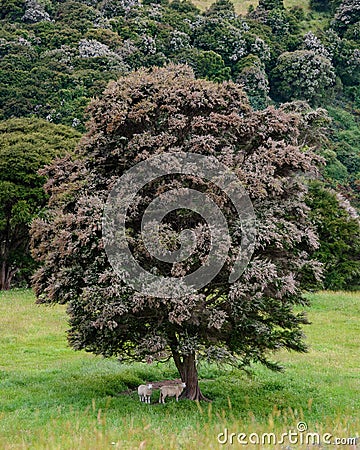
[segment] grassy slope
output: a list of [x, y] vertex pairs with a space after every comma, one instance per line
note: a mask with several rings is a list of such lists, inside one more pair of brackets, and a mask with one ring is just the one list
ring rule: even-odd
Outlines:
[[[312, 295], [313, 306], [308, 314], [313, 324], [305, 328], [311, 352], [301, 355], [282, 352], [276, 357], [286, 365], [285, 374], [275, 374], [256, 366], [252, 379], [237, 371], [230, 371], [225, 374], [212, 367], [203, 367], [201, 371], [203, 392], [214, 400], [211, 404], [198, 405], [187, 401], [147, 405], [139, 403], [135, 391], [130, 395], [118, 395], [125, 389], [134, 389], [140, 382], [178, 377], [172, 365], [149, 366], [138, 364], [134, 366], [121, 366], [114, 360], [107, 360], [80, 352], [74, 352], [67, 347], [65, 338], [66, 318], [64, 308], [60, 306], [50, 307], [36, 306], [31, 291], [11, 291], [0, 295], [0, 448], [98, 449], [111, 448], [131, 449], [135, 448], [162, 449], [183, 448], [187, 450], [219, 448], [215, 437], [226, 427], [235, 432], [283, 432], [295, 428], [298, 421], [303, 420], [309, 425], [309, 431], [329, 432], [338, 437], [353, 436], [360, 432], [360, 385], [359, 368], [360, 294], [324, 293]], [[159, 393], [154, 393], [154, 403]]]
[[[258, 0], [232, 0], [235, 6], [235, 9], [238, 14], [246, 14], [250, 5], [253, 5], [255, 8], [258, 4]], [[296, 6], [302, 7], [305, 9], [309, 9], [309, 0], [284, 0], [285, 7], [290, 8]], [[204, 10], [208, 8], [216, 0], [192, 0], [193, 3], [201, 9]]]

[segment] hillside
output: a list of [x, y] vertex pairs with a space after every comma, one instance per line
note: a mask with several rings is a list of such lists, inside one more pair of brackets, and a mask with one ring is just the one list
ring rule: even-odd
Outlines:
[[[4, 120], [13, 117], [35, 116], [56, 123], [66, 124], [85, 131], [84, 109], [92, 97], [101, 94], [108, 81], [139, 67], [162, 66], [170, 61], [192, 65], [196, 76], [218, 81], [230, 79], [243, 84], [254, 108], [263, 108], [270, 104], [295, 100], [305, 100], [312, 106], [331, 106], [336, 109], [332, 114], [337, 118], [336, 128], [342, 130], [358, 127], [360, 67], [359, 50], [359, 11], [346, 0], [336, 9], [338, 2], [328, 1], [328, 8], [310, 8], [307, 2], [285, 2], [285, 10], [282, 1], [261, 0], [261, 5], [247, 15], [248, 6], [257, 2], [238, 2], [235, 6], [228, 0], [218, 0], [209, 10], [210, 3], [197, 4], [202, 10], [187, 1], [176, 0], [170, 3], [166, 0], [139, 3], [135, 0], [78, 1], [2, 0], [0, 42], [0, 119]], [[351, 196], [357, 195], [353, 182], [359, 171], [359, 147], [350, 150], [342, 141], [357, 146], [358, 138], [339, 134], [333, 140], [340, 143], [341, 151], [327, 157], [333, 166], [331, 177], [345, 186]], [[340, 114], [345, 109], [351, 116]]]
[[[314, 220], [318, 220], [320, 229], [333, 229], [331, 236], [323, 235], [332, 244], [318, 256], [324, 259], [339, 240], [346, 236], [341, 252], [331, 256], [328, 266], [345, 268], [346, 275], [336, 278], [336, 282], [325, 287], [345, 288], [349, 285], [358, 285], [358, 246], [355, 209], [360, 208], [360, 48], [360, 10], [358, 0], [295, 1], [263, 0], [259, 2], [218, 0], [210, 6], [210, 0], [193, 4], [186, 0], [160, 0], [139, 2], [135, 0], [64, 0], [1, 0], [0, 26], [0, 117], [5, 134], [10, 126], [6, 121], [16, 118], [38, 118], [56, 124], [66, 125], [82, 133], [86, 130], [86, 108], [92, 98], [101, 95], [108, 82], [141, 67], [163, 66], [170, 62], [186, 64], [192, 67], [196, 77], [218, 82], [231, 80], [242, 85], [254, 110], [294, 101], [298, 103], [290, 107], [302, 112], [305, 124], [309, 121], [316, 122], [318, 133], [313, 139], [313, 145], [327, 164], [321, 170], [321, 184], [338, 198], [332, 206], [324, 200], [309, 199], [309, 203], [323, 209], [321, 214], [314, 213]], [[325, 217], [330, 217], [334, 226], [324, 225]], [[340, 216], [343, 229], [334, 224]]]
[[[197, 76], [219, 81], [230, 79], [244, 84], [254, 108], [261, 108], [275, 101], [304, 100], [315, 106], [333, 105], [356, 113], [359, 106], [358, 18], [356, 8], [349, 18], [345, 0], [344, 12], [341, 16], [341, 7], [324, 11], [310, 10], [305, 2], [289, 2], [284, 9], [282, 1], [262, 0], [259, 6], [246, 15], [238, 16], [233, 4], [228, 0], [219, 0], [208, 9], [201, 11], [188, 1], [175, 0], [169, 4], [167, 0], [139, 3], [135, 0], [80, 1], [46, 2], [35, 0], [2, 1], [0, 43], [2, 72], [0, 98], [1, 102], [0, 119], [33, 115], [58, 123], [63, 123], [84, 129], [84, 108], [92, 97], [101, 93], [108, 81], [139, 67], [162, 66], [170, 61], [191, 64]], [[238, 2], [243, 14], [247, 12], [246, 2]], [[288, 69], [295, 64], [300, 65], [293, 73]]]

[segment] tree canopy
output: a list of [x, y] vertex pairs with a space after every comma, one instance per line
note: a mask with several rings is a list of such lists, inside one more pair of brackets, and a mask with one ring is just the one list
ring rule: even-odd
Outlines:
[[46, 204], [47, 197], [43, 189], [45, 177], [39, 174], [38, 170], [42, 168], [53, 159], [73, 150], [80, 136], [78, 132], [68, 127], [61, 125], [55, 125], [39, 119], [11, 119], [0, 123], [0, 245], [0, 289], [9, 289], [14, 275], [20, 279], [24, 278], [29, 280], [34, 267], [29, 251], [29, 229], [32, 219], [39, 214]]

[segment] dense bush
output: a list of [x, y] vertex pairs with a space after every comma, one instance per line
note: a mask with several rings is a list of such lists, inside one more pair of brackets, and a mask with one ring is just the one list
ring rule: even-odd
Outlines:
[[360, 0], [343, 0], [337, 9], [335, 15], [333, 24], [334, 28], [339, 30], [342, 34], [350, 25], [360, 22]]
[[332, 88], [335, 83], [335, 73], [333, 65], [329, 59], [320, 55], [314, 51], [306, 50], [298, 50], [294, 52], [287, 52], [279, 56], [277, 64], [272, 73], [272, 87], [275, 98], [281, 101], [304, 100], [315, 106], [323, 101], [328, 101], [331, 97]]
[[236, 66], [239, 74], [236, 80], [238, 83], [242, 84], [252, 106], [256, 109], [263, 109], [270, 103], [269, 92], [269, 84], [264, 65], [258, 57], [250, 54], [248, 57], [242, 59], [240, 63]]
[[55, 158], [63, 156], [68, 152], [72, 152], [81, 134], [63, 125], [54, 125], [43, 120], [33, 119], [13, 119], [0, 123], [0, 273], [0, 289], [9, 289], [14, 281], [28, 283], [35, 265], [29, 251], [29, 229], [32, 219], [41, 213], [46, 204], [47, 198], [43, 186], [45, 178], [37, 172]]
[[[92, 96], [100, 94], [108, 81], [141, 66], [163, 65], [170, 61], [187, 62], [194, 69], [196, 76], [219, 81], [231, 78], [253, 86], [257, 83], [262, 92], [259, 96], [264, 99], [267, 79], [272, 88], [269, 94], [272, 100], [283, 101], [292, 98], [303, 98], [315, 104], [328, 99], [334, 80], [334, 72], [341, 80], [348, 101], [356, 102], [359, 85], [359, 55], [356, 40], [358, 35], [357, 4], [343, 1], [341, 5], [332, 0], [325, 9], [334, 16], [334, 29], [340, 32], [328, 31], [326, 35], [308, 33], [304, 37], [302, 21], [308, 20], [307, 13], [299, 9], [286, 10], [281, 0], [263, 0], [248, 17], [238, 17], [230, 0], [217, 0], [204, 14], [188, 1], [140, 3], [136, 0], [106, 1], [102, 2], [65, 0], [61, 2], [29, 0], [25, 3], [19, 0], [2, 0], [2, 30], [0, 34], [0, 51], [4, 56], [0, 61], [4, 89], [0, 89], [0, 117], [5, 118], [35, 114], [43, 118], [51, 116], [53, 121], [66, 124], [80, 123], [79, 129], [84, 129], [84, 108]], [[256, 55], [261, 62], [251, 69], [246, 62], [249, 55]], [[305, 61], [298, 56], [305, 56], [302, 50], [316, 53]], [[293, 58], [286, 63], [284, 55], [291, 53]], [[318, 69], [321, 77], [315, 80]], [[305, 89], [298, 88], [303, 82]]]
[[259, 7], [267, 10], [278, 9], [284, 9], [284, 7], [283, 0], [259, 0]]
[[194, 74], [199, 78], [203, 78], [212, 81], [222, 82], [231, 78], [231, 71], [229, 67], [226, 67], [224, 62], [220, 55], [212, 51], [206, 51], [189, 48], [178, 54], [174, 59], [177, 63], [186, 63], [194, 70]]
[[321, 12], [334, 12], [341, 2], [341, 0], [310, 0], [310, 6], [313, 10]]
[[360, 285], [360, 224], [359, 219], [355, 211], [343, 197], [335, 192], [327, 190], [321, 182], [312, 182], [310, 186], [307, 203], [311, 210], [310, 216], [313, 223], [316, 227], [319, 235], [320, 243], [320, 247], [314, 254], [314, 258], [319, 261], [324, 265], [324, 273], [323, 286], [327, 289], [337, 290], [348, 289], [359, 289]]

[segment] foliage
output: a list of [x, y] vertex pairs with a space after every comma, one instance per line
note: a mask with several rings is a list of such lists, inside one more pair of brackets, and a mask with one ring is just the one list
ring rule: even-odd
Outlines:
[[334, 12], [336, 8], [340, 5], [341, 1], [342, 0], [310, 0], [310, 6], [313, 10], [321, 12]]
[[341, 172], [345, 174], [345, 179], [339, 179], [339, 173], [330, 174], [324, 173], [328, 185], [335, 189], [339, 189], [339, 181], [341, 184], [340, 192], [348, 198], [356, 208], [360, 208], [360, 188], [359, 184], [360, 174], [360, 136], [359, 121], [355, 119], [353, 115], [338, 108], [329, 108], [329, 112], [332, 119], [329, 148], [336, 156], [337, 167], [341, 167]]
[[[314, 51], [330, 60], [334, 71], [346, 88], [340, 94], [356, 106], [359, 90], [358, 23], [352, 18], [346, 29], [336, 25], [345, 14], [347, 6], [344, 1], [337, 12], [333, 30], [323, 34], [321, 21], [304, 10], [284, 8], [283, 1], [264, 0], [250, 15], [238, 17], [232, 3], [227, 0], [218, 0], [203, 13], [188, 1], [150, 2], [141, 3], [136, 0], [106, 1], [101, 2], [65, 0], [61, 2], [32, 0], [26, 2], [3, 0], [2, 30], [0, 36], [1, 61], [0, 120], [13, 117], [34, 116], [69, 125], [77, 124], [78, 131], [85, 131], [84, 109], [92, 97], [100, 95], [109, 80], [116, 80], [119, 76], [141, 67], [162, 66], [170, 61], [187, 63], [194, 69], [196, 76], [220, 82], [230, 78], [234, 80], [252, 78], [254, 84], [258, 77], [263, 90], [266, 77], [272, 87], [280, 82], [274, 69], [280, 54], [305, 50]], [[247, 75], [239, 73], [239, 67], [245, 67], [248, 55], [256, 55], [261, 61], [261, 72], [253, 67]], [[273, 88], [268, 94], [273, 101], [284, 101]], [[332, 1], [328, 12], [329, 20], [340, 2]], [[309, 33], [308, 21], [314, 22], [317, 34]], [[321, 92], [330, 92], [326, 82]], [[342, 88], [338, 82], [337, 91]], [[304, 98], [296, 94], [295, 98]]]
[[[308, 256], [318, 245], [316, 235], [312, 230], [304, 200], [305, 189], [299, 173], [314, 170], [318, 158], [304, 147], [311, 132], [300, 115], [270, 108], [257, 112], [252, 110], [239, 86], [230, 82], [219, 84], [195, 79], [190, 69], [183, 66], [170, 66], [164, 69], [141, 70], [110, 84], [102, 98], [92, 103], [89, 131], [79, 148], [79, 159], [74, 162], [68, 159], [56, 162], [47, 172], [50, 178], [47, 184], [51, 207], [46, 220], [38, 218], [32, 226], [33, 255], [42, 263], [33, 280], [38, 302], [67, 302], [70, 321], [69, 341], [73, 347], [109, 356], [116, 355], [133, 360], [162, 359], [168, 355], [173, 357], [182, 379], [187, 383], [186, 396], [193, 399], [202, 399], [197, 383], [195, 357], [220, 360], [242, 366], [258, 361], [275, 370], [279, 367], [268, 360], [267, 352], [283, 348], [305, 351], [300, 326], [307, 321], [302, 314], [293, 312], [293, 305], [305, 303], [301, 293], [301, 270], [305, 265], [312, 271]], [[176, 186], [181, 182], [202, 190], [222, 205], [221, 210], [228, 220], [233, 246], [221, 272], [208, 285], [189, 297], [168, 299], [149, 297], [134, 292], [119, 279], [107, 259], [102, 242], [100, 225], [104, 204], [115, 177], [120, 176], [137, 162], [162, 152], [171, 153], [173, 148], [215, 156], [235, 170], [254, 202], [258, 221], [258, 237], [253, 258], [241, 279], [231, 286], [228, 280], [233, 257], [241, 238], [238, 222], [224, 196], [203, 180], [171, 177], [152, 183], [134, 201], [134, 207], [128, 218], [133, 252], [146, 270], [153, 270], [153, 260], [143, 253], [143, 242], [139, 234], [143, 201]], [[190, 272], [207, 251], [208, 238], [199, 216], [175, 214], [167, 226], [176, 234], [179, 226], [198, 230], [199, 242], [194, 254], [183, 263], [156, 265], [160, 273], [170, 277]]]
[[194, 30], [194, 45], [202, 50], [213, 51], [222, 57], [226, 65], [231, 67], [237, 61], [241, 58], [246, 55], [246, 42], [241, 30], [224, 20], [216, 18], [208, 18], [203, 21], [200, 26]]
[[360, 21], [360, 0], [343, 0], [336, 11], [333, 24], [333, 27], [338, 30], [342, 33], [351, 25]]
[[329, 59], [333, 56], [330, 52], [322, 42], [315, 34], [310, 31], [310, 32], [306, 33], [304, 37], [304, 48], [309, 51], [312, 51], [317, 54], [324, 57]]
[[318, 104], [322, 101], [327, 100], [331, 97], [331, 89], [334, 85], [335, 81], [335, 72], [330, 60], [314, 51], [308, 50], [297, 50], [297, 51], [283, 53], [278, 59], [277, 64], [272, 73], [272, 83], [273, 95], [281, 101], [301, 100], [305, 100], [314, 105]]
[[[248, 15], [257, 21], [266, 25], [270, 27], [277, 40], [283, 39], [289, 36], [290, 33], [294, 35], [297, 31], [297, 22], [296, 15], [292, 11], [284, 9], [283, 6], [280, 6], [275, 8], [270, 6], [266, 7], [261, 6], [259, 2], [259, 7]], [[270, 5], [275, 2], [269, 1]]]
[[0, 3], [0, 20], [5, 19], [13, 21], [15, 20], [19, 20], [24, 14], [24, 5], [26, 3], [22, 0], [1, 0]]
[[236, 15], [234, 5], [230, 0], [216, 0], [205, 13], [205, 16], [209, 17], [219, 17], [225, 19], [235, 19]]
[[189, 65], [193, 70], [196, 77], [210, 80], [211, 81], [220, 82], [228, 80], [231, 78], [231, 72], [229, 67], [226, 67], [224, 62], [220, 55], [212, 51], [205, 51], [192, 49], [188, 49], [179, 54], [175, 59], [176, 62]]
[[0, 252], [0, 289], [9, 289], [14, 275], [18, 280], [24, 280], [28, 282], [34, 268], [34, 264], [29, 252], [29, 229], [31, 220], [39, 214], [46, 203], [47, 198], [43, 189], [44, 177], [38, 174], [38, 170], [48, 164], [55, 157], [59, 157], [72, 150], [80, 135], [71, 128], [51, 124], [45, 121], [33, 119], [11, 119], [0, 124], [0, 206], [0, 239], [1, 243]]
[[265, 24], [271, 27], [275, 35], [283, 37], [290, 33], [294, 33], [296, 28], [296, 22], [293, 15], [284, 10], [280, 9], [274, 9], [269, 12], [266, 19]]
[[242, 59], [237, 66], [239, 73], [238, 77], [236, 81], [243, 85], [244, 89], [248, 96], [251, 106], [255, 109], [262, 109], [269, 105], [270, 101], [269, 94], [269, 85], [264, 65], [259, 58], [253, 55], [249, 55], [248, 57]]
[[284, 7], [283, 0], [259, 0], [259, 7], [267, 10], [278, 9], [284, 9]]
[[337, 73], [341, 79], [344, 86], [353, 86], [360, 87], [360, 52], [358, 46], [354, 42], [342, 39], [338, 41], [334, 50], [333, 57], [334, 62], [337, 69]]
[[51, 21], [50, 15], [49, 14], [45, 9], [43, 5], [36, 0], [25, 0], [25, 12], [22, 18], [23, 21], [26, 22], [35, 23], [45, 21]]
[[311, 210], [310, 216], [312, 221], [316, 225], [320, 241], [320, 247], [314, 254], [314, 258], [324, 264], [324, 275], [323, 286], [327, 289], [335, 290], [342, 289], [359, 289], [360, 283], [360, 221], [354, 209], [340, 195], [326, 189], [322, 183], [313, 181], [310, 185], [307, 203]]

